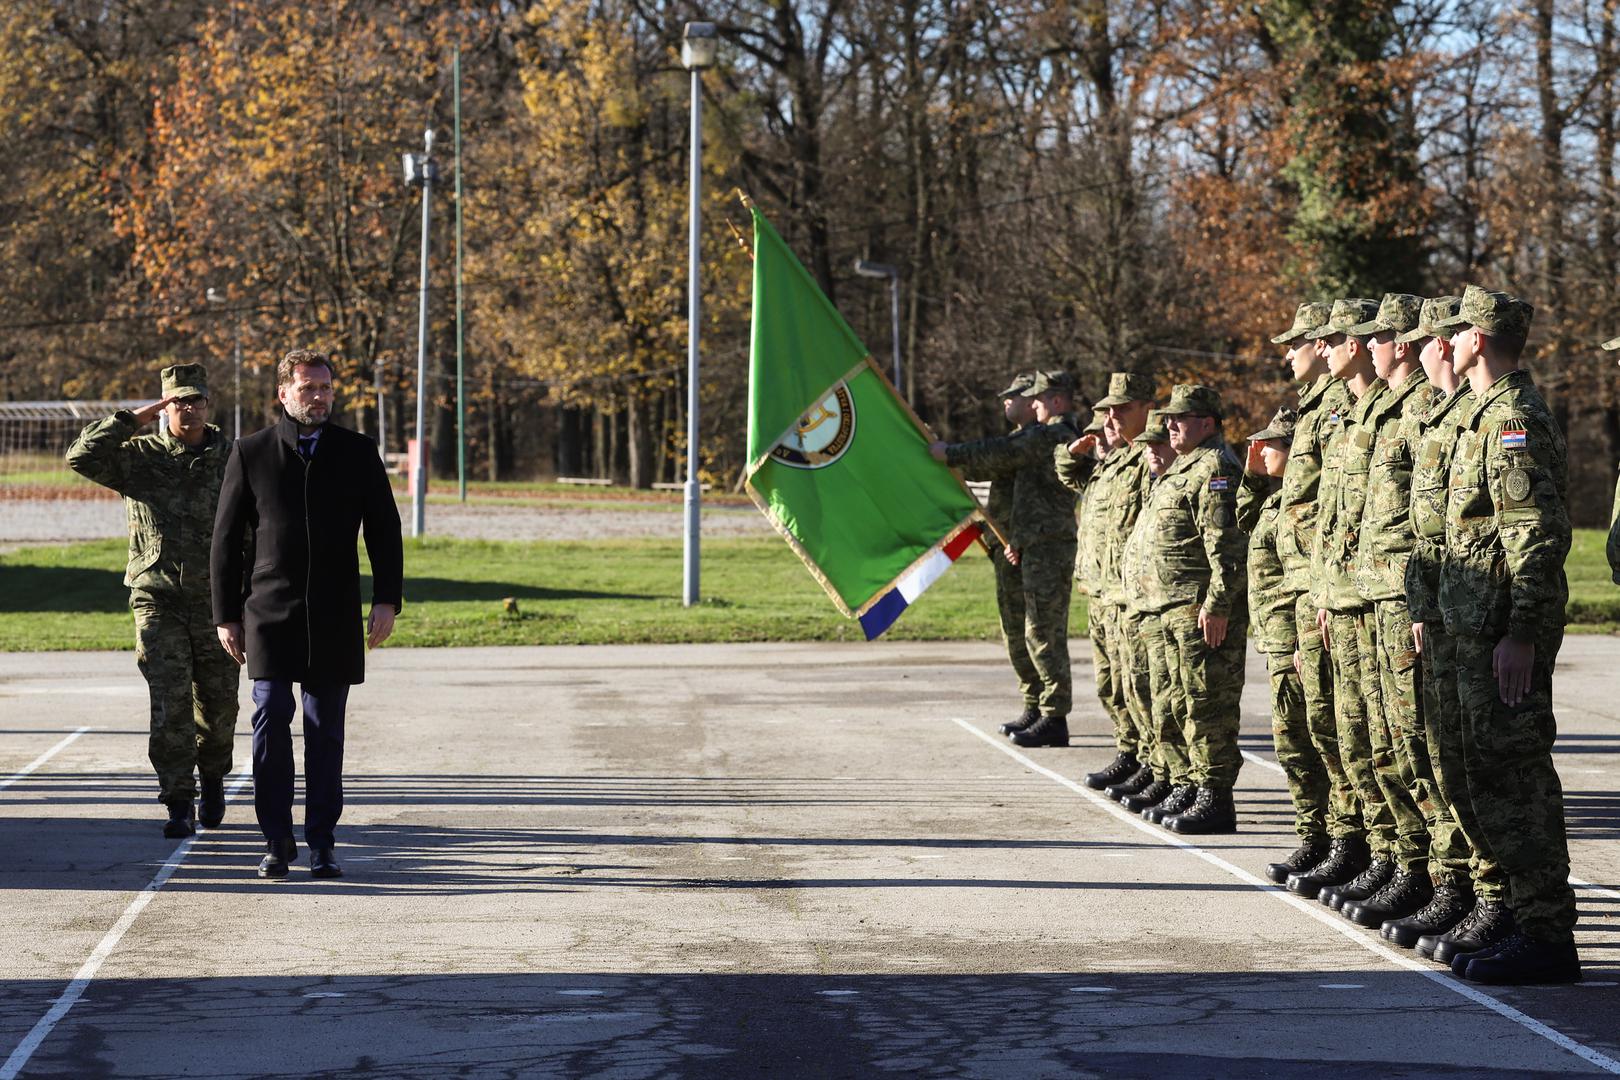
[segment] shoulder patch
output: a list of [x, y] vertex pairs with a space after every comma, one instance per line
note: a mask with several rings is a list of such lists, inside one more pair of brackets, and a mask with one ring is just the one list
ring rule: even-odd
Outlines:
[[1222, 476], [1213, 476], [1209, 482], [1209, 490], [1214, 491], [1225, 491], [1229, 489], [1230, 481], [1228, 477]]
[[1527, 441], [1527, 433], [1522, 423], [1515, 426], [1510, 426], [1503, 428], [1500, 434], [1500, 446], [1505, 449], [1524, 449]]

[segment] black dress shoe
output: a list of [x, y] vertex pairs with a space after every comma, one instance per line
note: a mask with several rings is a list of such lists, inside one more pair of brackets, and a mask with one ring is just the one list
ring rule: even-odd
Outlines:
[[1038, 708], [1031, 706], [1026, 708], [1017, 719], [1001, 724], [998, 730], [1002, 735], [1010, 735], [1016, 732], [1025, 730], [1038, 721], [1040, 717]]
[[267, 852], [258, 867], [258, 876], [262, 878], [275, 879], [285, 878], [289, 871], [289, 864], [297, 858], [298, 849], [295, 841], [291, 837], [267, 842]]
[[1013, 733], [1010, 737], [1014, 744], [1021, 747], [1067, 747], [1069, 743], [1069, 733], [1065, 717], [1051, 716], [1044, 716], [1027, 729]]
[[1464, 974], [1466, 963], [1459, 965], [1457, 960], [1491, 949], [1512, 936], [1516, 928], [1512, 914], [1504, 901], [1477, 901], [1475, 910], [1465, 922], [1438, 939], [1432, 957], [1435, 961], [1452, 967], [1454, 973], [1460, 977]]
[[1379, 856], [1371, 861], [1364, 871], [1348, 882], [1323, 888], [1318, 895], [1318, 901], [1335, 910], [1341, 910], [1346, 903], [1366, 899], [1384, 887], [1394, 876], [1396, 868], [1394, 861], [1386, 856]]
[[1365, 839], [1358, 836], [1345, 836], [1331, 839], [1328, 857], [1305, 873], [1290, 875], [1286, 882], [1287, 890], [1304, 897], [1316, 897], [1323, 888], [1349, 882], [1367, 867], [1370, 857]]
[[1101, 770], [1086, 774], [1083, 778], [1083, 783], [1089, 788], [1100, 791], [1123, 780], [1136, 772], [1142, 767], [1142, 763], [1132, 754], [1121, 751], [1111, 763]]
[[1285, 883], [1291, 875], [1305, 872], [1317, 865], [1327, 857], [1329, 850], [1329, 843], [1326, 837], [1314, 837], [1303, 840], [1291, 855], [1283, 861], [1267, 864], [1266, 873], [1270, 880], [1279, 884]]
[[200, 781], [201, 794], [199, 810], [199, 820], [203, 826], [210, 829], [218, 827], [223, 819], [226, 807], [223, 778], [202, 777]]
[[1172, 792], [1160, 803], [1141, 812], [1143, 818], [1155, 824], [1161, 824], [1165, 818], [1181, 813], [1191, 808], [1195, 802], [1198, 789], [1195, 785], [1185, 784], [1173, 788]]
[[181, 839], [195, 835], [195, 817], [193, 804], [190, 799], [174, 801], [166, 804], [168, 811], [168, 818], [163, 827], [163, 836], [170, 839]]
[[310, 872], [312, 877], [326, 879], [342, 877], [342, 869], [335, 860], [333, 847], [312, 847], [310, 857]]
[[1364, 900], [1347, 902], [1343, 909], [1345, 916], [1354, 924], [1370, 928], [1379, 927], [1388, 920], [1402, 918], [1420, 909], [1432, 899], [1433, 890], [1425, 863], [1416, 868], [1400, 868], [1380, 890]]
[[1410, 916], [1385, 922], [1381, 928], [1382, 937], [1401, 947], [1412, 948], [1426, 935], [1438, 936], [1454, 928], [1473, 908], [1473, 895], [1464, 892], [1455, 885], [1447, 883], [1436, 888], [1429, 904]]
[[1176, 815], [1166, 817], [1161, 821], [1165, 827], [1177, 833], [1203, 835], [1228, 834], [1237, 832], [1235, 809], [1231, 790], [1200, 787], [1193, 806], [1188, 810]]
[[1489, 955], [1471, 958], [1466, 966], [1463, 977], [1470, 981], [1491, 985], [1536, 985], [1567, 984], [1581, 981], [1582, 975], [1579, 958], [1573, 941], [1555, 943], [1540, 941], [1517, 931]]
[[1145, 789], [1153, 783], [1154, 775], [1150, 766], [1143, 765], [1135, 772], [1123, 780], [1104, 788], [1104, 795], [1116, 801], [1120, 801]]
[[1174, 789], [1167, 780], [1155, 778], [1153, 782], [1136, 794], [1126, 796], [1119, 801], [1125, 809], [1134, 813], [1139, 813], [1148, 808], [1160, 804]]

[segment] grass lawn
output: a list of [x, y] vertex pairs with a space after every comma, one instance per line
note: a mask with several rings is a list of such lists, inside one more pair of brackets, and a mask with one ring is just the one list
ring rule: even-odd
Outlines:
[[[406, 541], [406, 608], [397, 625], [395, 644], [416, 646], [861, 640], [858, 625], [839, 614], [783, 542], [768, 538], [707, 540], [703, 548], [703, 603], [689, 610], [680, 606], [681, 546], [678, 540], [571, 542]], [[132, 629], [122, 575], [127, 545], [121, 540], [67, 546], [28, 548], [0, 555], [0, 651], [133, 648]], [[998, 633], [989, 561], [975, 550], [922, 597], [886, 636], [900, 640], [993, 640]], [[1571, 630], [1608, 633], [1620, 628], [1620, 588], [1612, 583], [1604, 556], [1604, 532], [1578, 529], [1568, 564]], [[1072, 621], [1077, 633], [1085, 631], [1085, 602], [1078, 596]], [[516, 616], [502, 610], [508, 596], [518, 602]]]

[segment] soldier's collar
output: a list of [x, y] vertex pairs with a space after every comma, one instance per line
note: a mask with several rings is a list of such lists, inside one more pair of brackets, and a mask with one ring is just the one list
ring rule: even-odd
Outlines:
[[1329, 374], [1323, 374], [1313, 382], [1302, 386], [1299, 396], [1300, 400], [1300, 412], [1306, 411], [1311, 408], [1323, 398], [1334, 381], [1334, 377]]

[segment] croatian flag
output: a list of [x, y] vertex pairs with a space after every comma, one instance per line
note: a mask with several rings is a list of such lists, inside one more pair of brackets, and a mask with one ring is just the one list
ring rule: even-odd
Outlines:
[[874, 602], [858, 617], [867, 640], [875, 639], [885, 632], [912, 603], [950, 568], [956, 559], [982, 535], [983, 525], [972, 521], [935, 546], [896, 581], [893, 587]]

